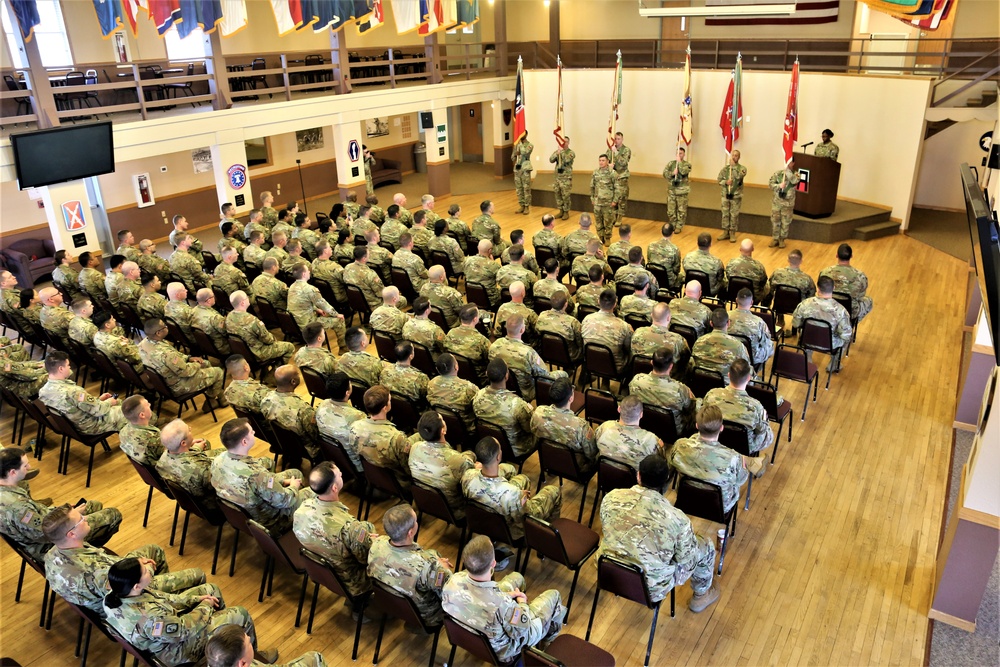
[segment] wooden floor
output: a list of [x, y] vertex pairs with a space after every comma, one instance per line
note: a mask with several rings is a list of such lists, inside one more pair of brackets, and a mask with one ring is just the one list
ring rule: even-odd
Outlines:
[[[694, 665], [911, 665], [924, 663], [928, 637], [928, 611], [945, 489], [961, 338], [962, 290], [966, 277], [966, 264], [907, 237], [897, 236], [855, 244], [855, 264], [868, 274], [876, 308], [861, 326], [859, 339], [828, 392], [822, 389], [804, 424], [795, 418], [793, 443], [782, 442], [776, 465], [754, 487], [752, 509], [740, 512], [738, 534], [729, 548], [719, 602], [700, 615], [688, 611], [689, 586], [678, 589], [676, 618], [662, 613], [650, 663]], [[109, 546], [120, 553], [152, 541], [166, 547], [172, 568], [210, 567], [215, 530], [193, 518], [184, 557], [167, 546], [173, 507], [164, 497], [155, 497], [148, 529], [140, 526], [147, 491], [115, 443], [111, 454], [97, 453], [93, 487], [84, 490], [86, 452], [78, 444], [73, 451], [67, 477], [55, 475], [56, 444], [51, 438], [32, 492], [66, 502], [85, 496], [122, 509], [126, 521]], [[273, 596], [258, 604], [257, 592], [264, 556], [245, 538], [241, 545], [236, 578], [227, 578], [225, 566], [211, 580], [220, 585], [228, 603], [245, 605], [253, 614], [263, 646], [277, 646], [287, 661], [305, 650], [320, 650], [331, 665], [349, 665], [353, 624], [340, 599], [322, 590], [313, 635], [293, 626], [300, 579], [279, 569]], [[13, 602], [19, 562], [7, 548], [0, 549], [0, 653], [27, 665], [72, 665], [78, 618], [58, 602], [51, 632], [37, 627], [43, 581], [29, 569], [20, 605]], [[613, 652], [620, 666], [642, 664], [651, 613], [636, 604], [602, 597], [592, 641]], [[426, 665], [431, 642], [405, 633], [397, 621], [389, 626], [381, 660], [388, 665]], [[552, 586], [567, 594], [573, 575], [559, 566], [533, 557], [526, 575], [529, 596]], [[567, 632], [584, 636], [596, 581], [593, 564], [583, 568]], [[530, 216], [516, 216], [513, 193], [496, 196], [497, 217], [507, 231], [520, 226], [533, 235], [543, 210], [536, 207]], [[459, 532], [426, 518], [419, 541], [454, 559]], [[835, 246], [797, 242], [805, 254], [804, 267], [812, 276], [834, 261]], [[89, 665], [117, 665], [118, 650], [95, 633]], [[217, 424], [199, 413], [191, 421], [195, 433], [217, 442], [221, 423], [232, 416], [227, 408]], [[757, 236], [757, 256], [771, 270], [784, 264], [784, 251], [766, 248], [768, 239]], [[658, 235], [659, 222], [635, 220], [633, 240], [644, 247]], [[371, 660], [378, 623], [364, 625], [358, 662]], [[581, 489], [568, 481], [564, 487], [564, 516], [576, 517]], [[481, 197], [472, 195], [439, 200], [439, 210], [458, 200], [470, 221]], [[781, 390], [800, 414], [805, 392], [800, 385], [782, 383]], [[684, 252], [694, 249], [699, 228], [690, 227], [676, 239]], [[726, 261], [737, 253], [737, 245], [723, 242], [715, 251]], [[8, 445], [12, 420], [6, 411], [0, 424], [0, 437]], [[437, 664], [445, 661], [450, 644], [442, 637]], [[226, 529], [222, 561], [226, 560], [232, 532]], [[374, 509], [372, 519], [379, 525], [386, 503]], [[476, 664], [471, 657], [459, 651], [458, 664]], [[537, 474], [537, 457], [525, 467], [534, 479]], [[575, 225], [575, 218], [558, 225], [564, 234]]]

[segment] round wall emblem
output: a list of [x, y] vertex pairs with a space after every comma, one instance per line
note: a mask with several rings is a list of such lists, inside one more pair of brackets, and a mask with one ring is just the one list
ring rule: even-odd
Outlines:
[[246, 166], [239, 164], [233, 164], [227, 171], [228, 180], [231, 187], [236, 190], [240, 189], [245, 186], [247, 179]]

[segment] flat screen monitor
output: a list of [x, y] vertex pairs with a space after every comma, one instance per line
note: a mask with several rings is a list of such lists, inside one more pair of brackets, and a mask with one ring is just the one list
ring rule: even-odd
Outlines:
[[10, 135], [19, 189], [39, 187], [114, 172], [115, 168], [113, 139], [111, 122], [89, 123]]
[[988, 325], [992, 336], [993, 345], [998, 365], [1000, 365], [1000, 341], [997, 328], [1000, 323], [1000, 229], [974, 171], [967, 163], [963, 163], [960, 168], [976, 271], [984, 303]]

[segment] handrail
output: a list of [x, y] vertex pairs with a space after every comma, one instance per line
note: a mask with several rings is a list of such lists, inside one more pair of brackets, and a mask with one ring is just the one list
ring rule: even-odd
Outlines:
[[944, 77], [935, 82], [934, 86], [935, 88], [942, 83], [954, 77], [984, 60], [990, 58], [996, 59], [1000, 54], [1000, 46], [989, 54], [984, 55], [976, 60], [968, 64], [959, 70]]
[[983, 81], [1000, 73], [1000, 65], [974, 79], [969, 81], [964, 85], [939, 100], [933, 100], [933, 92], [936, 91], [936, 85], [932, 92], [932, 98], [931, 107], [936, 107], [940, 106], [945, 102], [959, 95], [965, 91]]

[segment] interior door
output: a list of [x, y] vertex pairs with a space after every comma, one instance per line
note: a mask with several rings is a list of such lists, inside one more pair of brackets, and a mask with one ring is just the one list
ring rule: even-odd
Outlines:
[[461, 118], [462, 156], [462, 162], [484, 163], [483, 142], [482, 107], [480, 102], [475, 104], [465, 104], [460, 106]]

